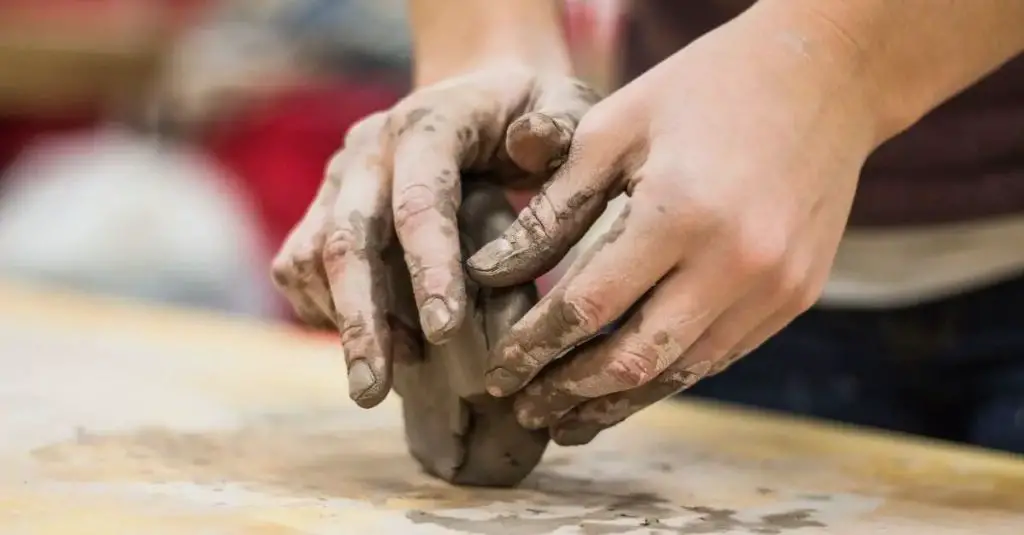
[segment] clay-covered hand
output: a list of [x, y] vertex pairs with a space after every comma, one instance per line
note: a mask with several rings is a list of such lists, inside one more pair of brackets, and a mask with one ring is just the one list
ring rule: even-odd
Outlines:
[[[301, 222], [292, 231], [273, 263], [273, 279], [305, 322], [337, 327], [347, 362], [350, 395], [360, 406], [371, 407], [383, 400], [391, 386], [392, 330], [405, 328], [418, 337], [421, 328], [429, 342], [440, 343], [458, 329], [465, 316], [467, 298], [456, 222], [462, 173], [485, 174], [488, 179], [510, 188], [534, 186], [550, 178], [550, 173], [563, 162], [579, 118], [599, 98], [587, 86], [567, 76], [541, 77], [529, 70], [475, 71], [415, 90], [388, 111], [370, 116], [352, 128], [342, 147], [327, 167], [325, 180]], [[397, 235], [412, 281], [419, 318], [394, 318], [387, 306], [389, 290], [383, 278], [383, 255]]]
[[517, 417], [528, 428], [550, 427], [553, 439], [562, 445], [588, 442], [601, 430], [719, 370], [761, 344], [815, 302], [825, 282], [848, 217], [861, 166], [878, 142], [876, 128], [843, 57], [819, 42], [777, 35], [765, 38], [756, 18], [744, 18], [699, 40], [594, 107], [579, 125], [568, 162], [500, 239], [493, 241], [467, 261], [473, 278], [486, 285], [503, 285], [529, 279], [551, 267], [584, 234], [611, 198], [625, 192], [629, 205], [603, 239], [580, 257], [551, 292], [526, 315], [494, 349], [487, 378], [488, 391], [497, 396], [516, 395]]

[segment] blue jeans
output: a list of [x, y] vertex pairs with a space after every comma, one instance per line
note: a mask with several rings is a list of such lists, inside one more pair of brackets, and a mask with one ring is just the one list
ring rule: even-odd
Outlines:
[[720, 375], [702, 381], [686, 394], [809, 416], [951, 440], [1024, 454], [1024, 276], [952, 298], [900, 309], [874, 311], [815, 308], [800, 317], [770, 341]]

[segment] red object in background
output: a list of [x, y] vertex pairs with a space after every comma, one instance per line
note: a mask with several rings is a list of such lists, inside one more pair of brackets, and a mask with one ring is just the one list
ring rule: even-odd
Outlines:
[[229, 127], [209, 139], [208, 147], [221, 162], [237, 176], [256, 203], [270, 250], [278, 250], [291, 228], [300, 220], [322, 181], [325, 165], [333, 153], [341, 147], [345, 133], [351, 125], [371, 113], [389, 108], [399, 99], [400, 93], [391, 87], [367, 82], [356, 84], [341, 80], [327, 86], [297, 89], [276, 97], [270, 102], [233, 119]]

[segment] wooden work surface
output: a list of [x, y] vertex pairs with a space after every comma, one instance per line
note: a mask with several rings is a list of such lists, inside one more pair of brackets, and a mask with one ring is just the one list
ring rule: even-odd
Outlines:
[[372, 411], [357, 409], [346, 397], [341, 355], [333, 343], [272, 326], [234, 322], [219, 317], [139, 308], [0, 285], [0, 533], [8, 534], [293, 534], [462, 533], [531, 535], [541, 533], [817, 534], [1024, 534], [1024, 459], [695, 404], [662, 404], [580, 449], [551, 448], [539, 470], [518, 490], [454, 489], [420, 474], [406, 453], [395, 399]]

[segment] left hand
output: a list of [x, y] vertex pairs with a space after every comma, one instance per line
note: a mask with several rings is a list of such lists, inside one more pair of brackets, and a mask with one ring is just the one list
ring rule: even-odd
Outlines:
[[[588, 443], [598, 432], [716, 372], [763, 343], [816, 301], [824, 285], [848, 217], [861, 166], [878, 142], [877, 130], [849, 63], [823, 40], [763, 31], [754, 20], [740, 18], [694, 43], [594, 107], [579, 125], [567, 163], [502, 237], [469, 259], [470, 276], [487, 285], [505, 285], [533, 278], [556, 263], [599, 216], [608, 201], [624, 191], [629, 205], [603, 239], [578, 259], [552, 291], [525, 316], [494, 349], [487, 377], [488, 390], [497, 397], [518, 394], [516, 405], [519, 422], [529, 428], [550, 427], [554, 442], [565, 445]], [[613, 333], [603, 334], [606, 326], [622, 321]], [[590, 340], [567, 358], [559, 357]]]

